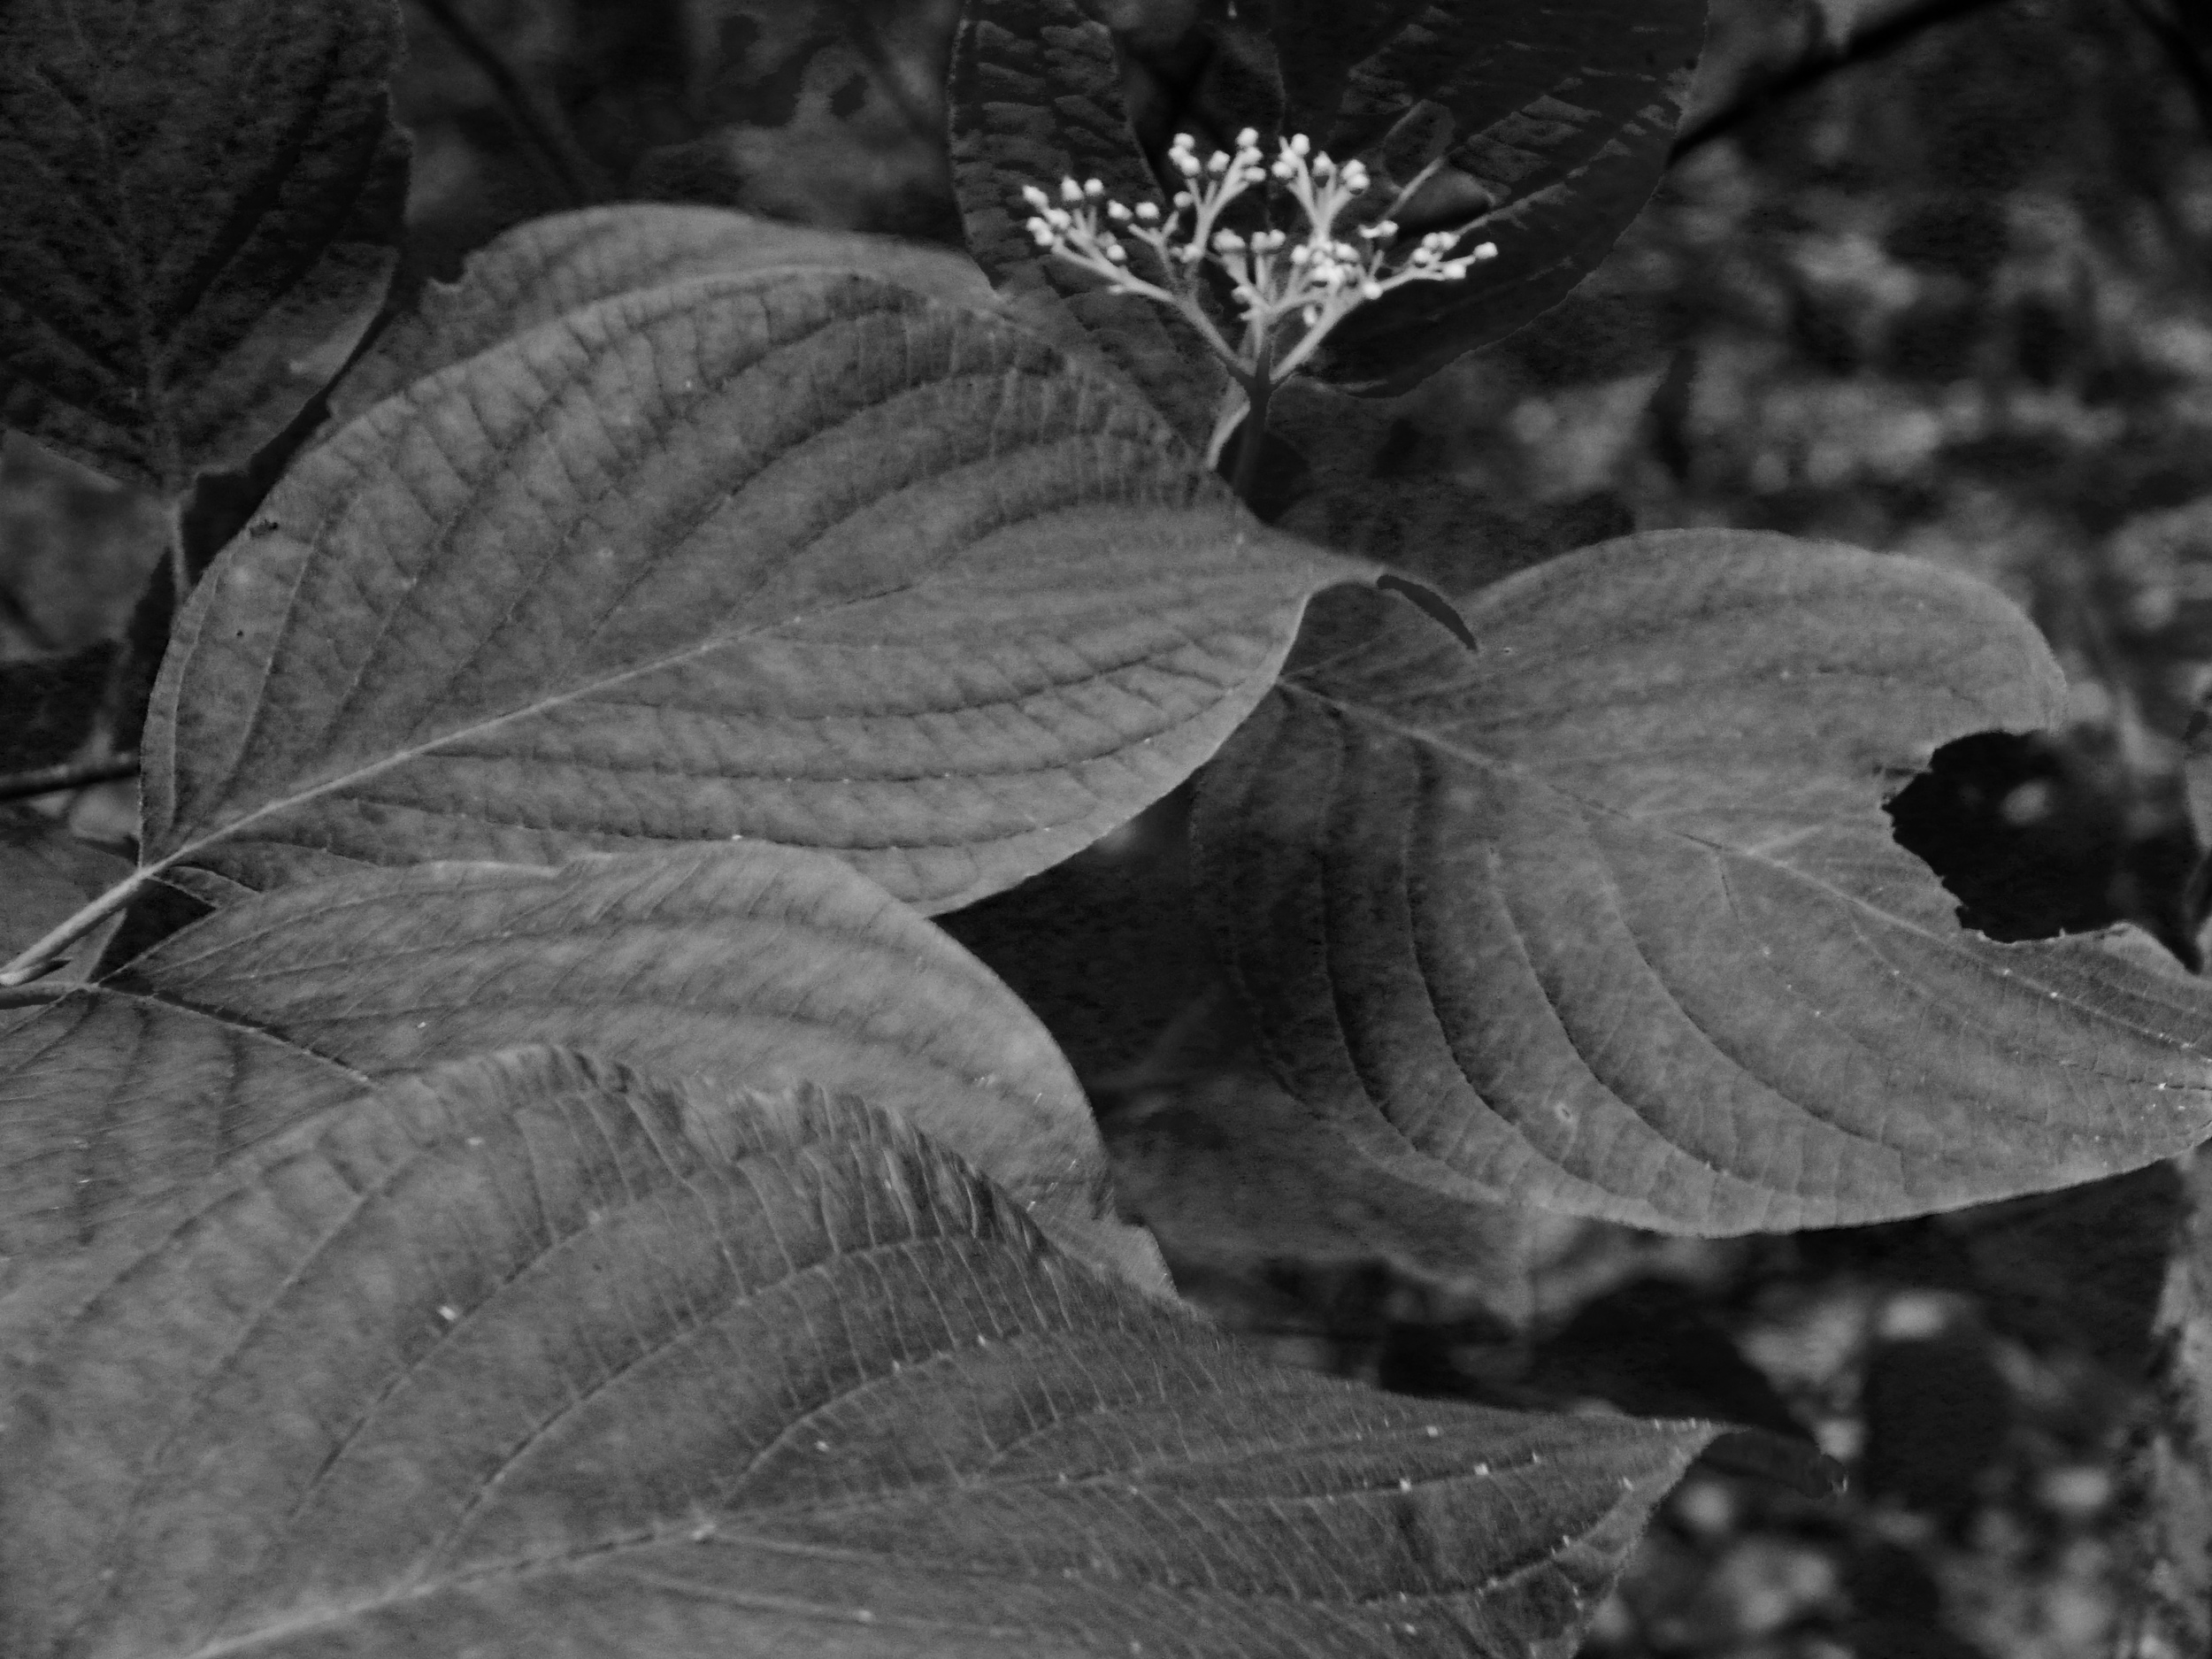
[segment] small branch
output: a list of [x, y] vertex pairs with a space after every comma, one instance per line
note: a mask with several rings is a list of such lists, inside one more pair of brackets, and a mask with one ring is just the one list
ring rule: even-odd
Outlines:
[[542, 112], [527, 88], [489, 42], [463, 16], [452, 0], [418, 0], [418, 4], [490, 82], [518, 134], [538, 153], [574, 206], [589, 205], [598, 196], [589, 181], [596, 170], [557, 119]]
[[2006, 0], [1924, 0], [1923, 4], [1909, 6], [1838, 45], [1813, 53], [1797, 64], [1760, 82], [1732, 102], [1678, 134], [1670, 153], [1669, 165], [1677, 165], [1692, 153], [1732, 133], [1779, 103], [1851, 66], [1884, 56], [1933, 27], [2003, 4]]
[[0, 774], [0, 803], [24, 800], [134, 777], [139, 770], [139, 759], [134, 753], [88, 760], [69, 762], [12, 774]]

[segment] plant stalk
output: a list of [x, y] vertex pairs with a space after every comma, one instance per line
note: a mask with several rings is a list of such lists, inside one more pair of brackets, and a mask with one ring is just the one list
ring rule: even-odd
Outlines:
[[1248, 408], [1238, 443], [1237, 457], [1232, 484], [1233, 494], [1249, 508], [1253, 506], [1261, 458], [1264, 450], [1268, 414], [1272, 388], [1272, 338], [1261, 344], [1254, 373], [1246, 385]]
[[151, 878], [151, 871], [142, 868], [87, 904], [0, 967], [0, 989], [21, 986], [50, 971], [67, 948], [129, 902]]
[[136, 754], [127, 754], [63, 763], [0, 776], [0, 803], [27, 799], [129, 778], [136, 773], [140, 766]]

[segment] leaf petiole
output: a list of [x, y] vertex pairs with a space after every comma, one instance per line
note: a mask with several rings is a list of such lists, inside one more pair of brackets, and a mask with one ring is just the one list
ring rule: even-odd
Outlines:
[[0, 989], [23, 986], [50, 972], [67, 948], [127, 903], [154, 877], [154, 868], [142, 868], [76, 911], [4, 964], [0, 964]]

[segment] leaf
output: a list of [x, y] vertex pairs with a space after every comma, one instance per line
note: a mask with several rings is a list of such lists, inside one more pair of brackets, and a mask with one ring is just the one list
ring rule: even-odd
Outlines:
[[365, 864], [466, 857], [541, 864], [587, 849], [749, 837], [835, 851], [902, 899], [933, 910], [957, 907], [1059, 861], [1164, 794], [1223, 741], [1271, 682], [1309, 594], [1374, 568], [1274, 536], [1250, 521], [1137, 402], [1017, 328], [861, 277], [804, 273], [681, 283], [592, 304], [407, 388], [311, 452], [211, 569], [180, 619], [146, 729], [143, 856], [150, 870], [187, 864], [256, 889]]
[[1217, 979], [1192, 998], [1141, 1062], [1118, 1076], [1093, 1083], [1122, 1213], [1142, 1222], [1156, 1239], [1184, 1295], [1201, 1285], [1252, 1291], [1271, 1268], [1290, 1264], [1301, 1271], [1384, 1269], [1395, 1282], [1449, 1286], [1454, 1303], [1480, 1310], [1504, 1335], [1525, 1325], [1532, 1311], [1526, 1212], [1409, 1150], [1387, 1162], [1279, 1087], [1253, 1053], [1253, 1031], [1235, 997]]
[[[1025, 185], [1056, 189], [1064, 178], [1099, 179], [1110, 197], [1131, 204], [1164, 196], [1129, 125], [1112, 35], [1073, 0], [968, 0], [955, 45], [950, 77], [952, 174], [970, 250], [983, 270], [1066, 350], [1100, 355], [1144, 392], [1188, 445], [1203, 450], [1228, 384], [1225, 372], [1191, 325], [1152, 301], [1108, 293], [1096, 280], [1039, 250], [1023, 227], [1031, 212], [1020, 196]], [[1141, 246], [1131, 248], [1132, 269], [1158, 282], [1156, 256]]]
[[2063, 680], [2027, 620], [1979, 583], [1907, 559], [1749, 533], [1677, 532], [1629, 538], [1550, 561], [1463, 600], [1479, 657], [1409, 608], [1363, 594], [1320, 607], [1280, 688], [1202, 776], [1192, 826], [1198, 889], [1233, 979], [1253, 1006], [1270, 1067], [1297, 1096], [1382, 1157], [1413, 1151], [1520, 1202], [1675, 1232], [1719, 1233], [1859, 1224], [2076, 1183], [2177, 1154], [2212, 1131], [2212, 997], [2200, 983], [2097, 936], [2001, 945], [1963, 929], [1932, 873], [1895, 843], [1881, 804], [1947, 739], [1978, 729], [2034, 727], [2060, 713]]
[[905, 1125], [819, 1091], [670, 1085], [541, 1049], [475, 1059], [400, 1084], [295, 1132], [267, 1162], [218, 1175], [130, 1238], [2, 1304], [16, 1383], [0, 1437], [0, 1644], [14, 1654], [399, 1654], [434, 1649], [549, 1659], [646, 1649], [672, 1659], [741, 1653], [877, 1655], [1526, 1653], [1565, 1656], [1654, 1505], [1712, 1432], [1705, 1425], [1523, 1415], [1393, 1397], [1262, 1363], [1188, 1317], [1118, 1289], [1058, 1256], [983, 1181]]
[[1606, 490], [1564, 502], [1513, 502], [1464, 482], [1454, 439], [1439, 421], [1398, 405], [1356, 398], [1312, 380], [1294, 380], [1279, 391], [1271, 411], [1271, 426], [1304, 461], [1292, 501], [1270, 520], [1277, 528], [1343, 552], [1373, 557], [1452, 594], [1470, 592], [1557, 554], [1633, 532], [1634, 516], [1620, 499]]
[[42, 981], [27, 991], [0, 993], [0, 1250], [13, 1255], [84, 1243], [119, 1216], [188, 1184], [274, 1131], [358, 1090], [361, 1074], [263, 1033], [111, 987], [61, 987]]
[[179, 493], [197, 470], [237, 465], [282, 428], [328, 376], [319, 362], [333, 335], [358, 336], [382, 302], [405, 191], [407, 141], [390, 120], [387, 85], [400, 43], [399, 16], [391, 0], [211, 0], [192, 6], [117, 4], [114, 0], [22, 0], [0, 11], [0, 172], [9, 180], [8, 212], [0, 218], [0, 420], [111, 474]]
[[329, 403], [334, 428], [415, 381], [598, 301], [693, 279], [772, 271], [858, 271], [948, 303], [989, 310], [993, 294], [973, 261], [943, 248], [887, 237], [820, 230], [713, 208], [634, 203], [536, 218], [507, 232], [470, 257], [458, 282], [430, 285], [415, 311], [389, 326], [335, 388]]
[[1363, 393], [1400, 393], [1463, 354], [1498, 341], [1558, 302], [1598, 265], [1659, 182], [1705, 34], [1705, 0], [1581, 0], [1578, 4], [1371, 4], [1356, 9], [1367, 26], [1354, 30], [1339, 6], [1316, 0], [1284, 0], [1273, 9], [1271, 34], [1286, 91], [1286, 128], [1308, 133], [1340, 159], [1357, 155], [1375, 174], [1371, 195], [1385, 204], [1432, 158], [1447, 167], [1398, 217], [1406, 238], [1476, 223], [1471, 239], [1495, 242], [1498, 253], [1458, 283], [1413, 283], [1354, 313], [1334, 333], [1322, 377]]
[[12, 954], [88, 901], [131, 873], [127, 859], [73, 836], [60, 821], [20, 806], [0, 804], [0, 892], [7, 895], [0, 911], [0, 949]]
[[1393, 1167], [1282, 1091], [1255, 1066], [1141, 1093], [1104, 1124], [1121, 1210], [1152, 1232], [1179, 1284], [1190, 1274], [1246, 1279], [1271, 1263], [1294, 1263], [1309, 1270], [1383, 1263], [1400, 1278], [1463, 1286], [1505, 1330], [1525, 1324], [1532, 1310], [1521, 1212], [1425, 1159], [1405, 1156]]
[[[162, 941], [88, 995], [93, 1005], [132, 1009], [140, 1018], [267, 1041], [288, 1051], [265, 1081], [250, 1071], [211, 1124], [181, 1086], [165, 1106], [196, 1146], [222, 1136], [190, 1172], [292, 1120], [297, 1066], [316, 1061], [354, 1075], [384, 1076], [496, 1048], [555, 1041], [673, 1072], [737, 1077], [772, 1088], [806, 1078], [906, 1115], [985, 1171], [1090, 1256], [1156, 1275], [1148, 1243], [1104, 1212], [1104, 1154], [1079, 1086], [1041, 1025], [991, 973], [942, 933], [833, 859], [763, 844], [575, 859], [557, 870], [451, 863], [360, 873], [239, 901]], [[88, 1212], [64, 1176], [79, 1163], [113, 1171], [119, 1187], [90, 1212], [94, 1220], [164, 1194], [182, 1179], [132, 1159], [135, 1118], [96, 1131], [85, 1089], [58, 1095], [45, 1089], [0, 1131], [0, 1170], [28, 1165], [53, 1172], [0, 1211], [1, 1234], [40, 1236], [59, 1214]], [[58, 1005], [49, 1018], [90, 1069], [117, 1033], [113, 1023], [73, 1029], [84, 995]]]

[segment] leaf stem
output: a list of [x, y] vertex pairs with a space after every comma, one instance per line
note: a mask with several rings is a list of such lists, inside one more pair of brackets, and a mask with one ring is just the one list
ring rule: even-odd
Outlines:
[[1253, 506], [1261, 458], [1264, 449], [1268, 413], [1272, 387], [1272, 342], [1271, 336], [1260, 344], [1256, 372], [1246, 384], [1248, 407], [1238, 444], [1237, 458], [1232, 485], [1234, 495], [1249, 508]]
[[0, 774], [0, 803], [32, 798], [132, 777], [139, 769], [139, 760], [134, 752], [62, 763], [11, 774]]
[[129, 902], [149, 882], [153, 872], [142, 868], [79, 910], [0, 967], [0, 989], [21, 986], [50, 971], [68, 947]]

